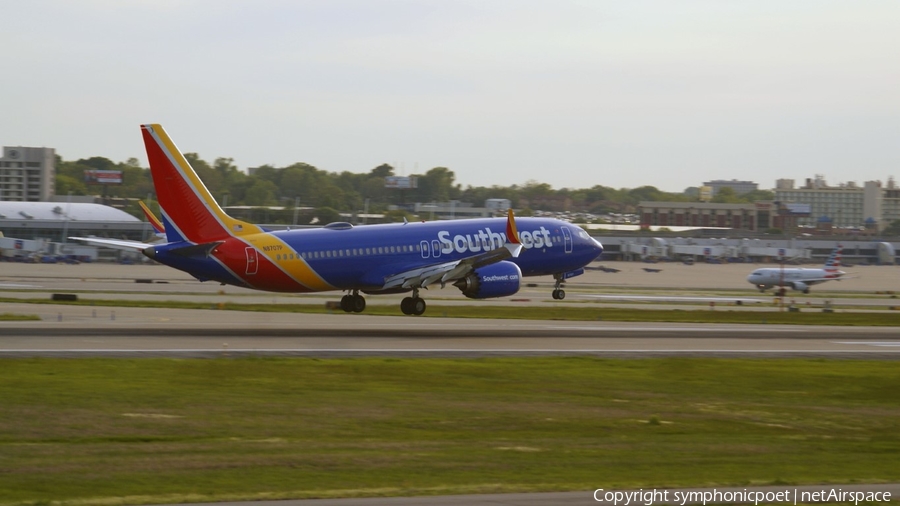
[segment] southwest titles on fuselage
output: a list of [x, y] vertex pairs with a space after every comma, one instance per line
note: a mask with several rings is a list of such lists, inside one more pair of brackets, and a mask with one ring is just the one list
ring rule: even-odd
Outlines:
[[[449, 231], [442, 230], [437, 233], [441, 246], [441, 254], [459, 253], [489, 251], [503, 246], [507, 240], [506, 234], [491, 231], [490, 227], [486, 227], [473, 234], [457, 234], [451, 238]], [[549, 247], [553, 246], [550, 231], [543, 226], [536, 230], [530, 231], [520, 231], [519, 236], [522, 245], [525, 249]]]

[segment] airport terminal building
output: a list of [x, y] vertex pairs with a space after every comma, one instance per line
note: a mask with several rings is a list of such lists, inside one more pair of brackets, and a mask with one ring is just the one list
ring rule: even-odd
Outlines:
[[720, 229], [731, 229], [748, 233], [764, 232], [769, 229], [775, 228], [790, 232], [796, 231], [801, 218], [810, 216], [810, 209], [807, 205], [760, 201], [748, 203], [667, 202], [641, 201], [638, 206], [641, 227], [647, 229], [651, 227], [668, 227], [677, 228], [682, 227]]
[[[47, 254], [62, 255], [71, 253], [77, 244], [64, 238], [74, 236], [92, 236], [143, 241], [152, 237], [153, 233], [149, 224], [116, 208], [94, 203], [40, 202], [13, 201], [0, 201], [0, 233], [7, 239], [13, 238], [20, 242], [1, 241], [0, 246], [0, 255], [7, 257], [29, 256]], [[79, 256], [84, 256], [84, 248], [97, 249], [91, 246], [79, 246]], [[105, 252], [99, 256], [108, 258], [115, 256], [110, 252]], [[96, 259], [99, 254], [95, 251], [89, 255]]]

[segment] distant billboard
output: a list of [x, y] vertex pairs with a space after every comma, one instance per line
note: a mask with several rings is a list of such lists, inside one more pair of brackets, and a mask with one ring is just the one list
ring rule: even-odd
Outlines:
[[784, 207], [790, 215], [801, 216], [811, 216], [811, 204], [799, 203], [785, 203]]
[[385, 179], [385, 188], [400, 189], [408, 189], [417, 188], [417, 177], [393, 176], [387, 176]]
[[102, 184], [121, 185], [123, 181], [123, 172], [118, 170], [84, 170], [84, 182], [88, 184]]

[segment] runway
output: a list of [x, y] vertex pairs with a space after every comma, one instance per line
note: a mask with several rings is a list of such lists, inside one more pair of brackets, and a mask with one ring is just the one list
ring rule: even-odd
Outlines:
[[[824, 326], [633, 323], [598, 321], [490, 320], [433, 317], [373, 316], [362, 314], [305, 314], [52, 305], [9, 302], [2, 305], [0, 312], [39, 315], [40, 321], [0, 322], [0, 360], [34, 357], [175, 358], [228, 359], [246, 357], [288, 357], [333, 358], [382, 357], [439, 359], [454, 358], [572, 356], [637, 359], [667, 357], [753, 358], [806, 358], [900, 360], [900, 334], [895, 327], [846, 327]], [[316, 295], [264, 294], [231, 287], [197, 283], [174, 271], [153, 266], [103, 266], [102, 276], [92, 278], [83, 266], [54, 266], [46, 271], [31, 270], [3, 280], [0, 290], [8, 297], [45, 297], [49, 293], [71, 291], [83, 298], [122, 298], [208, 301], [211, 307], [223, 300], [272, 303], [319, 303], [337, 298], [338, 293]], [[740, 269], [670, 267], [662, 274], [611, 275], [592, 273], [584, 278], [592, 283], [573, 283], [566, 304], [661, 304], [673, 299], [667, 293], [603, 294], [607, 286], [621, 289], [623, 283], [677, 290], [676, 296], [696, 305], [723, 304], [735, 297], [718, 295], [725, 273], [740, 274]], [[579, 504], [596, 503], [590, 491], [564, 493], [295, 501], [284, 504], [356, 505], [361, 504]], [[527, 287], [514, 299], [504, 299], [495, 303], [521, 306], [523, 315], [535, 304], [561, 304], [550, 300], [546, 279], [538, 287]], [[847, 292], [833, 298], [869, 306], [897, 304], [892, 294]], [[454, 291], [435, 291], [429, 307], [438, 317], [441, 304], [472, 304], [456, 294], [457, 300], [438, 299]], [[771, 299], [748, 290], [745, 304], [758, 309]], [[896, 275], [896, 270], [881, 269], [884, 280]], [[868, 289], [883, 289], [874, 275]], [[388, 295], [383, 303], [396, 304]], [[135, 282], [147, 278], [153, 283]], [[833, 288], [850, 286], [845, 282]]]
[[661, 357], [811, 357], [900, 359], [900, 341], [895, 328], [812, 326], [540, 321], [521, 320], [507, 321], [449, 318], [382, 317], [350, 314], [299, 314], [136, 308], [57, 307], [66, 309], [54, 322], [51, 311], [39, 322], [0, 322], [0, 357], [52, 356], [59, 357], [182, 357], [265, 356], [354, 357], [375, 356], [444, 358], [453, 357], [585, 355], [615, 358]]
[[[376, 317], [364, 314], [306, 314], [140, 308], [121, 308], [9, 303], [3, 303], [2, 312], [38, 315], [40, 322], [0, 322], [0, 357], [47, 356], [176, 356], [180, 357], [263, 356], [355, 357], [360, 356], [442, 357], [585, 355], [608, 357], [708, 356], [713, 357], [813, 357], [897, 359], [900, 355], [900, 342], [896, 327], [862, 327], [694, 324], [453, 319], [449, 318]], [[566, 302], [551, 301], [549, 279], [535, 278], [515, 297], [475, 303], [519, 306], [524, 316], [532, 305], [628, 306], [664, 308], [706, 307], [713, 301], [724, 307], [727, 301], [747, 299], [741, 310], [771, 310], [771, 299], [760, 295], [743, 281], [749, 265], [665, 265], [665, 272], [650, 275], [640, 270], [640, 264], [622, 263], [623, 272], [614, 275], [591, 271], [571, 282]], [[277, 304], [296, 303], [322, 304], [338, 299], [340, 292], [317, 294], [270, 294], [194, 281], [182, 272], [156, 265], [22, 265], [1, 280], [0, 292], [11, 298], [49, 298], [50, 293], [76, 291], [81, 298], [207, 301], [212, 309], [222, 302]], [[895, 285], [896, 267], [869, 268], [864, 279], [826, 285], [828, 289], [864, 289], [868, 292], [833, 292], [834, 304], [865, 304], [865, 310], [897, 303], [894, 294], [876, 292]], [[441, 306], [473, 303], [453, 290], [437, 290], [429, 294], [429, 316], [439, 316]], [[659, 290], [637, 293], [607, 293], [624, 287], [620, 285], [657, 286]], [[400, 295], [369, 297], [370, 304], [398, 304]], [[714, 289], [744, 287], [732, 296]]]

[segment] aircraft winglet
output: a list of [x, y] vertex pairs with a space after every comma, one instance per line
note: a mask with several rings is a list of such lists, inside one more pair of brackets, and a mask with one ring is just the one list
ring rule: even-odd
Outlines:
[[512, 208], [508, 209], [508, 219], [507, 223], [506, 230], [507, 241], [512, 244], [521, 244], [518, 233], [514, 215]]
[[508, 211], [508, 217], [506, 231], [507, 242], [504, 246], [510, 253], [513, 258], [517, 258], [525, 246], [521, 243], [516, 224], [513, 210], [510, 208]]

